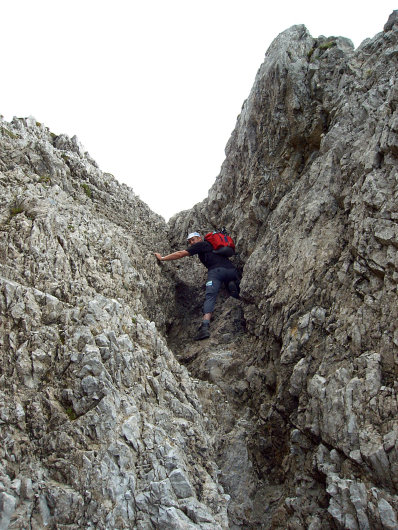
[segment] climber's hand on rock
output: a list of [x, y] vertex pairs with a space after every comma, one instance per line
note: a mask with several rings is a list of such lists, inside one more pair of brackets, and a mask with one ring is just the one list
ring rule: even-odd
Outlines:
[[155, 253], [155, 255], [158, 261], [161, 261], [161, 254], [157, 253]]

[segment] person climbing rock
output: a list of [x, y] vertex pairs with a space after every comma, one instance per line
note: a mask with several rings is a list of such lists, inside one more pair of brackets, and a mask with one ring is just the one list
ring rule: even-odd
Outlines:
[[218, 294], [223, 282], [227, 287], [230, 295], [235, 298], [239, 298], [239, 278], [238, 271], [228, 258], [215, 253], [211, 244], [203, 239], [199, 232], [193, 232], [188, 234], [187, 239], [189, 246], [186, 250], [181, 250], [165, 256], [155, 253], [156, 258], [161, 261], [177, 260], [189, 256], [198, 255], [199, 259], [208, 270], [206, 286], [206, 294], [203, 309], [203, 319], [195, 340], [207, 339], [210, 335], [210, 322]]

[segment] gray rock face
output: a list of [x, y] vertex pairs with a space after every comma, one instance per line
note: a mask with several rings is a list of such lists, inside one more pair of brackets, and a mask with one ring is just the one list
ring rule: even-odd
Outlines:
[[[0, 528], [226, 528], [228, 498], [219, 483], [209, 422], [197, 394], [197, 385], [169, 351], [163, 335], [168, 323], [175, 319], [174, 283], [164, 276], [153, 255], [154, 248], [166, 253], [167, 228], [163, 220], [151, 212], [126, 186], [119, 185], [110, 174], [102, 174], [75, 138], [55, 137], [32, 118], [1, 123], [1, 200], [0, 331], [1, 367], [0, 413], [1, 430], [0, 457]], [[216, 390], [210, 387], [205, 391], [211, 396]]]
[[[396, 126], [398, 102], [396, 56], [397, 43], [396, 11], [383, 31], [354, 50], [347, 38], [312, 38], [303, 26], [293, 27], [278, 36], [268, 51], [226, 149], [226, 159], [208, 198], [189, 212], [177, 215], [170, 223], [175, 239], [187, 229], [227, 226], [237, 242], [242, 273], [241, 294], [245, 328], [244, 343], [228, 363], [221, 362], [219, 353], [203, 354], [209, 358], [208, 378], [217, 367], [216, 379], [227, 380], [229, 391], [248, 414], [248, 457], [260, 482], [256, 487], [269, 504], [259, 518], [267, 528], [388, 528], [397, 525], [397, 352], [396, 187], [398, 130]], [[197, 374], [205, 373], [204, 358], [190, 362]], [[238, 499], [237, 489], [226, 480], [226, 490]], [[230, 380], [232, 368], [240, 363], [234, 374], [240, 382]]]
[[[396, 185], [398, 147], [397, 12], [393, 12], [382, 32], [355, 49], [345, 38], [312, 38], [304, 26], [294, 26], [277, 37], [268, 51], [226, 149], [226, 159], [206, 201], [174, 217], [168, 225], [111, 175], [102, 173], [75, 137], [56, 136], [32, 118], [0, 122], [0, 355], [0, 528], [171, 528], [392, 529], [398, 526], [397, 309], [398, 247]], [[226, 225], [234, 238], [239, 252], [233, 259], [242, 274], [241, 301], [220, 294], [208, 340], [196, 344], [191, 340], [200, 319], [205, 271], [195, 258], [159, 264], [152, 254], [184, 247], [186, 232], [198, 229], [204, 231]]]

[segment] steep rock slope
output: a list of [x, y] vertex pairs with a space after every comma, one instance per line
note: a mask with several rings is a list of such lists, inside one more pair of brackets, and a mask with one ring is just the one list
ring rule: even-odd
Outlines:
[[119, 185], [111, 175], [103, 174], [76, 139], [53, 135], [43, 126], [31, 118], [9, 122], [1, 121], [0, 162], [1, 211], [0, 216], [0, 371], [0, 528], [227, 528], [227, 498], [219, 482], [212, 441], [217, 426], [211, 413], [204, 413], [199, 394], [210, 402], [218, 396], [216, 387], [192, 380], [167, 347], [163, 333], [176, 314], [174, 282], [163, 274], [153, 255], [154, 249], [166, 252], [167, 228], [163, 220], [152, 212], [125, 186]]
[[[382, 32], [355, 49], [345, 38], [312, 38], [304, 26], [294, 26], [280, 35], [270, 47], [226, 149], [226, 159], [208, 198], [190, 211], [175, 216], [170, 223], [174, 245], [187, 230], [227, 226], [237, 242], [242, 273], [243, 323], [247, 330], [243, 344], [230, 362], [217, 362], [216, 346], [203, 347], [190, 362], [190, 346], [176, 339], [175, 354], [188, 359], [192, 373], [200, 373], [217, 363], [217, 378], [228, 382], [234, 365], [239, 367], [240, 399], [236, 380], [229, 388], [240, 401], [240, 413], [245, 412], [249, 457], [263, 488], [279, 492], [279, 500], [270, 505], [264, 527], [291, 528], [396, 528], [398, 523], [397, 468], [397, 373], [397, 211], [398, 99], [397, 82], [398, 18], [394, 11]], [[223, 306], [219, 306], [214, 328], [225, 325]], [[181, 284], [188, 284], [188, 270], [180, 266]]]
[[[397, 111], [398, 93], [396, 87], [398, 32], [396, 12], [381, 33], [354, 50], [347, 38], [311, 38], [304, 26], [294, 26], [277, 37], [267, 53], [226, 149], [226, 160], [206, 200], [171, 220], [168, 226], [128, 189], [100, 170], [75, 138], [55, 136], [32, 118], [1, 123], [0, 152], [0, 354], [0, 528], [293, 528], [397, 528], [397, 436], [396, 225]], [[240, 250], [234, 260], [242, 274], [242, 300], [236, 301], [222, 293], [215, 312], [210, 340], [194, 344], [192, 338], [202, 311], [204, 270], [195, 259], [158, 264], [151, 253], [185, 246], [186, 231], [227, 225]]]

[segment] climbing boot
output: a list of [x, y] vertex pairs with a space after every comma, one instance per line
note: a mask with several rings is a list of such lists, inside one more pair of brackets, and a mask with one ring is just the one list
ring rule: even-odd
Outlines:
[[195, 338], [195, 340], [202, 340], [210, 337], [209, 324], [205, 323], [202, 323]]
[[239, 288], [238, 283], [234, 281], [230, 281], [227, 286], [228, 288], [229, 294], [233, 297], [237, 299], [239, 298]]

